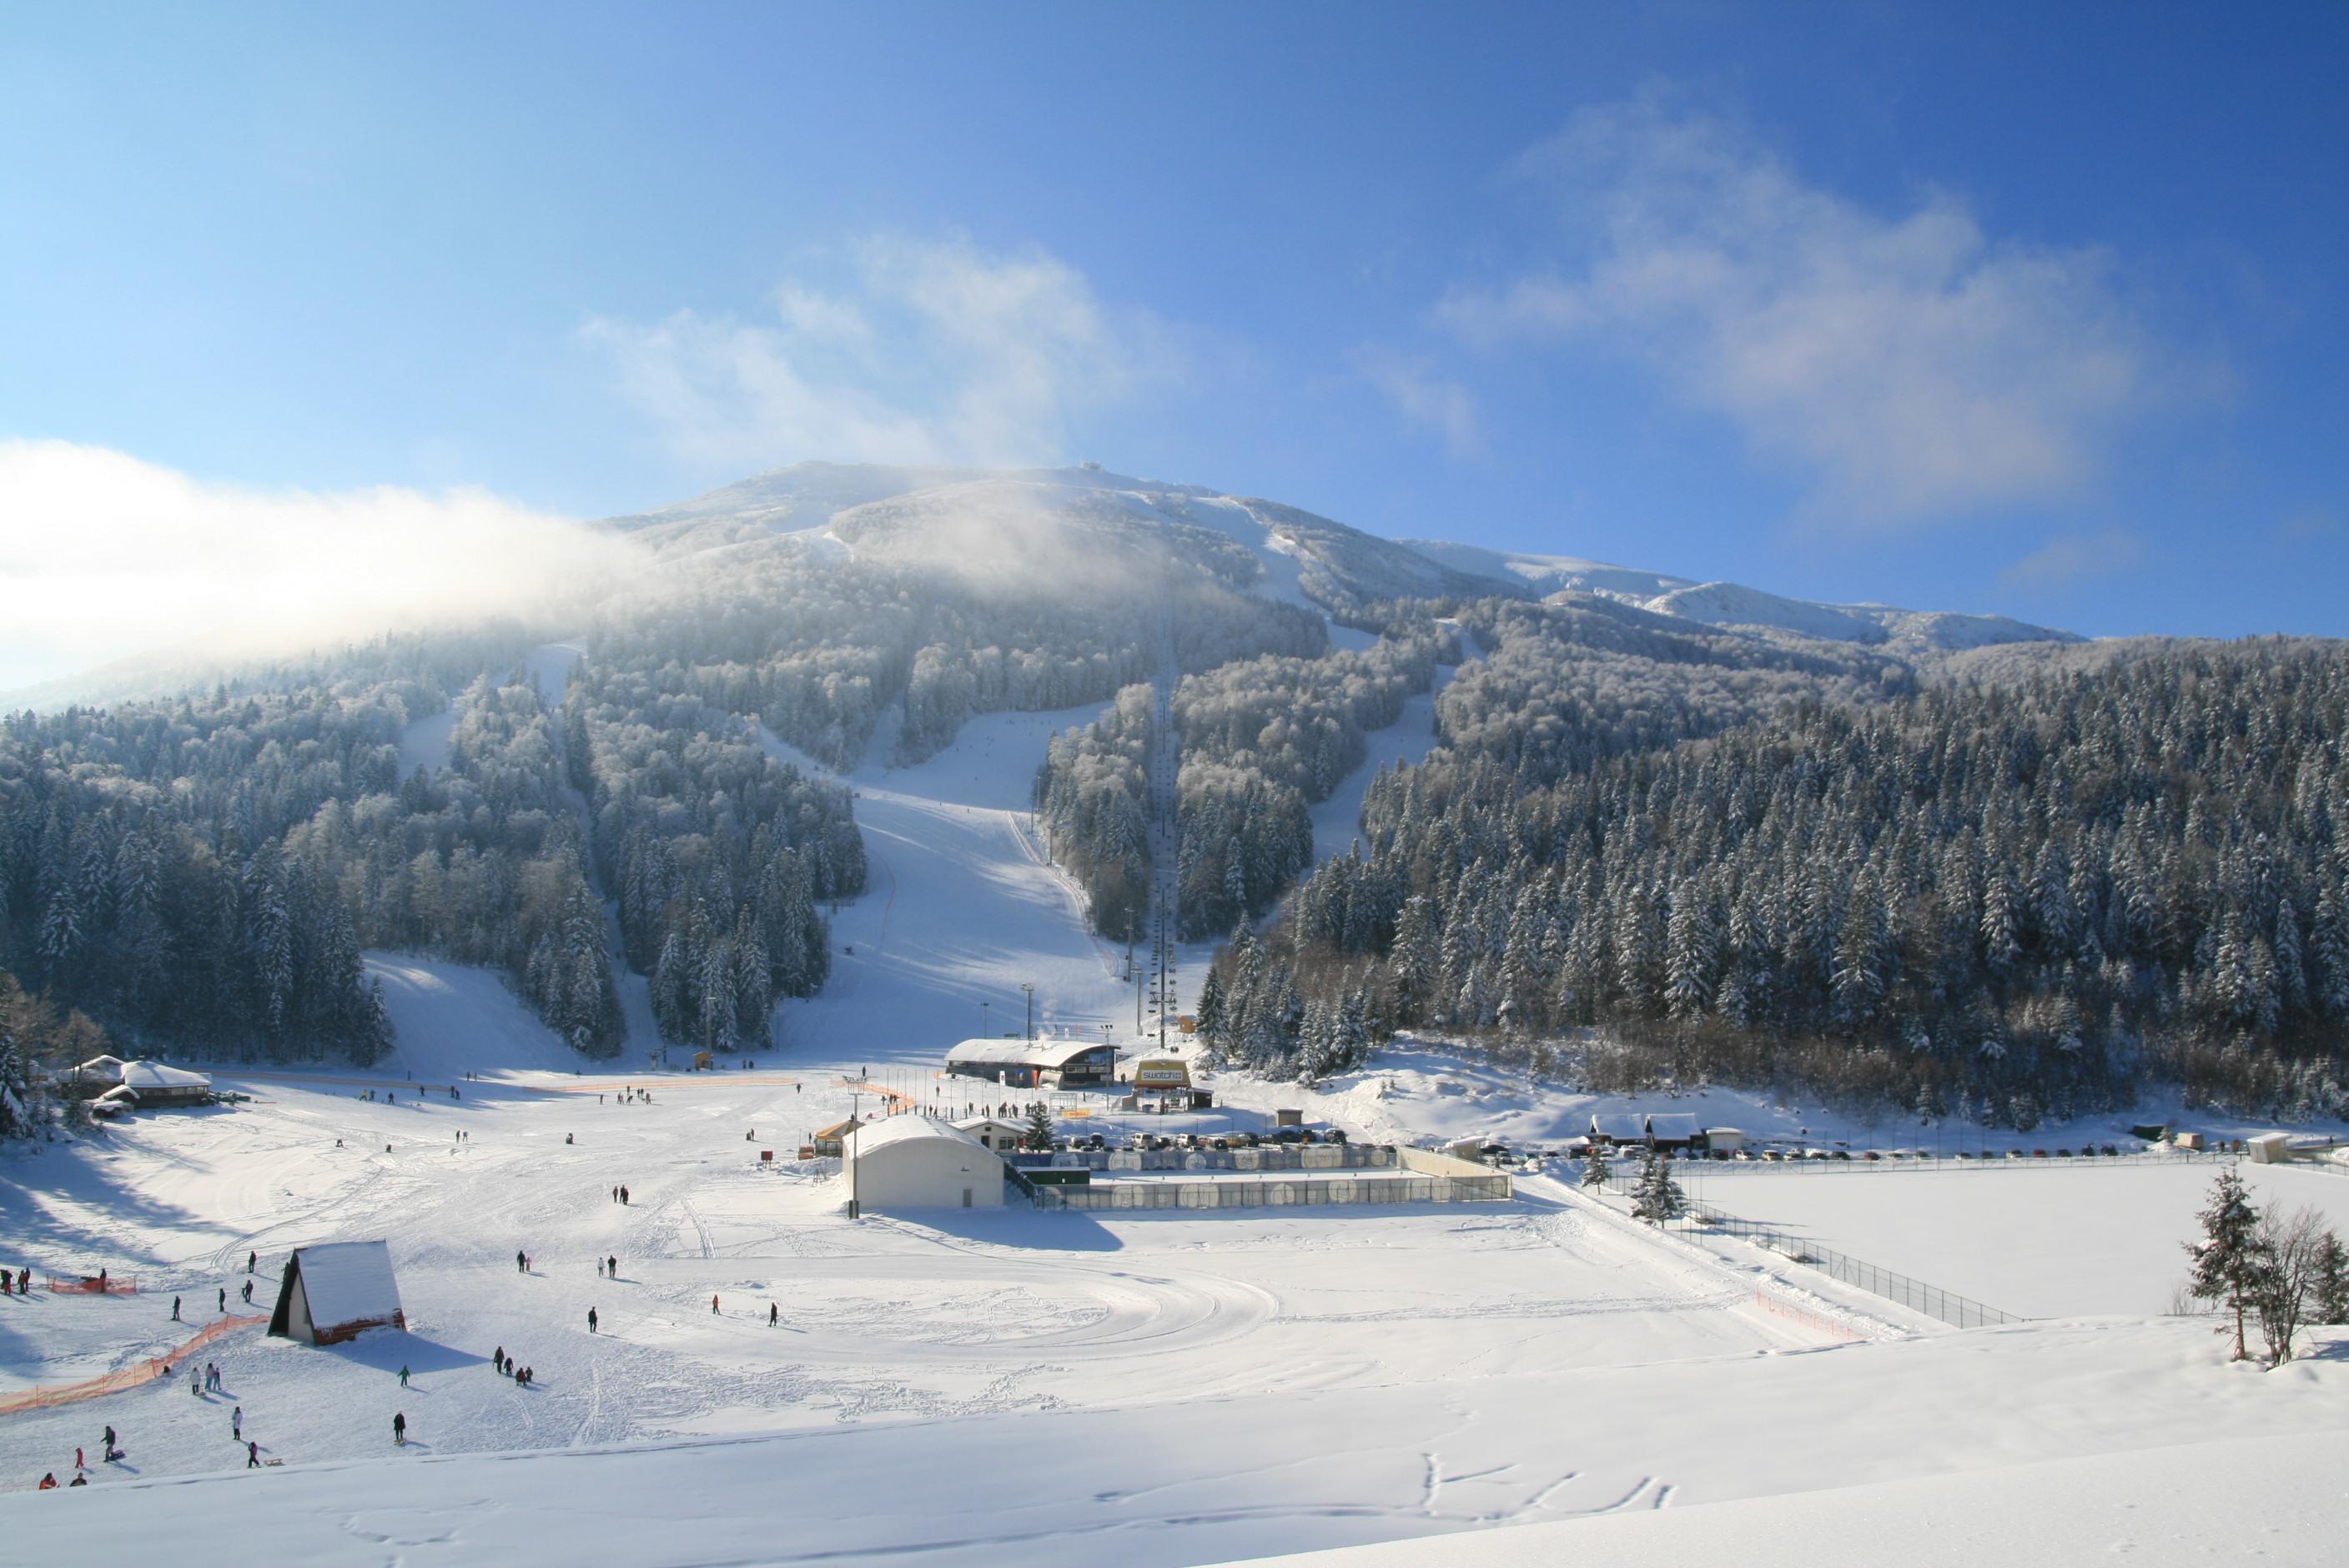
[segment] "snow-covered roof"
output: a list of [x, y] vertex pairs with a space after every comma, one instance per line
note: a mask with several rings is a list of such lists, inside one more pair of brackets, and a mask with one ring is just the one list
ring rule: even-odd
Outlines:
[[137, 1091], [126, 1086], [118, 1086], [96, 1097], [94, 1103], [110, 1103], [124, 1104], [136, 1103]]
[[888, 1118], [880, 1122], [864, 1125], [847, 1135], [846, 1142], [849, 1152], [861, 1158], [897, 1143], [929, 1138], [941, 1139], [981, 1149], [977, 1140], [951, 1125], [919, 1114], [906, 1113]]
[[322, 1330], [365, 1320], [388, 1320], [401, 1308], [387, 1243], [380, 1240], [322, 1244], [296, 1249], [295, 1255], [312, 1323]]
[[108, 1054], [102, 1054], [79, 1064], [73, 1069], [76, 1074], [88, 1077], [119, 1076], [127, 1064], [123, 1058]]
[[1692, 1139], [1700, 1135], [1702, 1130], [1697, 1117], [1688, 1113], [1652, 1113], [1646, 1118], [1649, 1134], [1658, 1139], [1679, 1140]]
[[1642, 1140], [1646, 1135], [1646, 1120], [1640, 1113], [1594, 1113], [1591, 1119], [1592, 1135], [1620, 1141]]
[[1022, 1040], [981, 1038], [963, 1041], [950, 1048], [946, 1058], [948, 1064], [1058, 1068], [1077, 1057], [1108, 1048], [1102, 1042], [1071, 1038]]
[[991, 1130], [1023, 1131], [1025, 1123], [1003, 1118], [986, 1116], [976, 1116], [955, 1120], [952, 1125], [957, 1129], [968, 1132]]
[[212, 1081], [207, 1076], [145, 1060], [124, 1062], [121, 1070], [121, 1081], [124, 1086], [135, 1089], [209, 1088]]

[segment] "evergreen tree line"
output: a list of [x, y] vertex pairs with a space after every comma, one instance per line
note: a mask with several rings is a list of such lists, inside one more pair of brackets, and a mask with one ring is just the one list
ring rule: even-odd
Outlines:
[[1376, 1029], [1373, 1001], [1363, 965], [1340, 972], [1324, 994], [1308, 995], [1288, 964], [1258, 939], [1243, 920], [1201, 985], [1195, 1016], [1202, 1064], [1213, 1071], [1235, 1066], [1277, 1080], [1309, 1083], [1361, 1067], [1383, 1033]]
[[[1183, 758], [1177, 779], [1179, 926], [1186, 939], [1227, 927], [1270, 906], [1312, 859], [1309, 804], [1324, 799], [1366, 758], [1365, 732], [1396, 723], [1407, 697], [1430, 688], [1436, 656], [1447, 645], [1430, 625], [1363, 649], [1305, 657], [1271, 655], [1236, 661], [1179, 681], [1170, 705]], [[1037, 799], [1047, 849], [1084, 887], [1096, 929], [1117, 940], [1138, 935], [1146, 914], [1151, 866], [1146, 758], [1152, 707], [1147, 686], [1123, 690], [1114, 709], [1090, 727], [1054, 738], [1038, 779]]]
[[1078, 562], [1025, 561], [1015, 576], [976, 576], [948, 563], [860, 545], [856, 557], [829, 556], [791, 540], [766, 540], [677, 562], [658, 590], [609, 608], [588, 641], [596, 665], [646, 676], [665, 692], [730, 713], [756, 716], [776, 734], [827, 766], [845, 769], [859, 764], [885, 717], [896, 717], [890, 763], [916, 763], [949, 744], [968, 717], [996, 710], [1048, 711], [1112, 699], [1122, 686], [1149, 678], [1157, 654], [1154, 629], [1164, 618], [1183, 667], [1198, 669], [1264, 652], [1309, 655], [1327, 645], [1319, 616], [1241, 593], [1219, 573], [1176, 556], [1154, 572], [1080, 575]]
[[720, 1051], [770, 1045], [771, 1013], [779, 997], [812, 995], [829, 974], [829, 930], [823, 905], [864, 891], [867, 865], [845, 789], [775, 760], [742, 734], [741, 723], [689, 697], [667, 695], [645, 675], [612, 670], [589, 660], [579, 665], [565, 696], [563, 721], [574, 737], [574, 780], [589, 795], [597, 873], [616, 906], [620, 944], [629, 967], [649, 977], [653, 1015], [665, 1040]]
[[[2292, 1119], [2344, 1114], [2342, 1033], [2349, 1019], [2349, 923], [2342, 829], [2349, 823], [2349, 653], [2330, 645], [2183, 647], [2133, 665], [1998, 688], [1934, 687], [1883, 704], [1797, 702], [1777, 717], [1651, 751], [1626, 746], [1620, 703], [1546, 700], [1554, 747], [1583, 759], [1563, 769], [1524, 726], [1494, 722], [1418, 767], [1386, 771], [1370, 786], [1358, 851], [1323, 865], [1286, 905], [1256, 972], [1329, 1006], [1366, 985], [1377, 1031], [1430, 1026], [1473, 1035], [1568, 1041], [1560, 1068], [1603, 1088], [1660, 1081], [1789, 1082], [1833, 1095], [2014, 1126], [2128, 1102], [2149, 1076], [2180, 1083], [2193, 1102]], [[1216, 965], [1229, 1005], [1256, 1009], [1254, 989], [1229, 952]], [[1711, 730], [1703, 711], [1660, 726]]]

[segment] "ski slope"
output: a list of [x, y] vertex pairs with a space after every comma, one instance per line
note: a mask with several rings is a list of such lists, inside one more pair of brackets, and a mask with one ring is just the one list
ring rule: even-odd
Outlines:
[[[833, 973], [816, 997], [782, 1003], [778, 1012], [778, 1035], [791, 1060], [935, 1064], [951, 1044], [986, 1033], [1018, 1033], [1026, 1026], [1024, 985], [1032, 985], [1037, 1028], [1130, 1037], [1133, 988], [1123, 980], [1123, 957], [1089, 933], [1077, 889], [1050, 863], [1030, 823], [1033, 781], [1052, 733], [1093, 723], [1108, 705], [1054, 712], [992, 714], [968, 721], [951, 746], [919, 765], [896, 769], [871, 763], [841, 780], [855, 791], [854, 809], [869, 859], [867, 891], [833, 915]], [[821, 776], [834, 777], [761, 727], [761, 740], [772, 757]], [[873, 757], [889, 754], [885, 734], [869, 748]]]

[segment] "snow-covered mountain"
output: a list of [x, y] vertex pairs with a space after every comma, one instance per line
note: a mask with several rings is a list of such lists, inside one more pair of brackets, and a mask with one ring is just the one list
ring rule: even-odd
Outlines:
[[1871, 646], [1902, 657], [1933, 656], [2000, 644], [2079, 642], [2074, 634], [2003, 617], [1909, 609], [1878, 603], [1833, 604], [1794, 599], [1738, 583], [1705, 581], [1569, 556], [1508, 552], [1454, 542], [1387, 539], [1280, 502], [1085, 467], [1011, 470], [804, 462], [766, 472], [690, 500], [610, 523], [669, 555], [784, 537], [815, 549], [902, 560], [916, 558], [1014, 573], [1027, 565], [1061, 573], [1088, 554], [1166, 547], [1240, 588], [1339, 613], [1381, 599], [1596, 596], [1672, 619], [1727, 630]]
[[1610, 599], [1656, 614], [1716, 627], [1775, 631], [1812, 639], [1885, 646], [1902, 655], [1944, 654], [2002, 644], [2081, 641], [2075, 634], [2001, 616], [1917, 611], [1878, 603], [1836, 604], [1794, 599], [1733, 583], [1698, 581], [1568, 556], [1506, 552], [1445, 542], [1412, 540], [1402, 542], [1432, 560], [1464, 573], [1521, 583], [1542, 597], [1580, 593]]

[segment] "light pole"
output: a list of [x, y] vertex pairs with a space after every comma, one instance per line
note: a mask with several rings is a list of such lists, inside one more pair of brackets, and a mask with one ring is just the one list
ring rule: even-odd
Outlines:
[[[859, 1219], [859, 1208], [856, 1191], [856, 1159], [851, 1143], [843, 1142], [843, 1151], [849, 1180], [848, 1217], [852, 1220]], [[853, 1088], [851, 1128], [848, 1137], [851, 1140], [861, 1134], [860, 1103], [857, 1089]]]
[[988, 1010], [989, 1003], [983, 999], [981, 1003], [982, 1014], [982, 1038], [991, 1037]]
[[1023, 983], [1020, 987], [1025, 999], [1026, 1014], [1023, 1038], [1030, 1041], [1034, 1038], [1033, 1029], [1032, 1000], [1034, 986], [1030, 983]]

